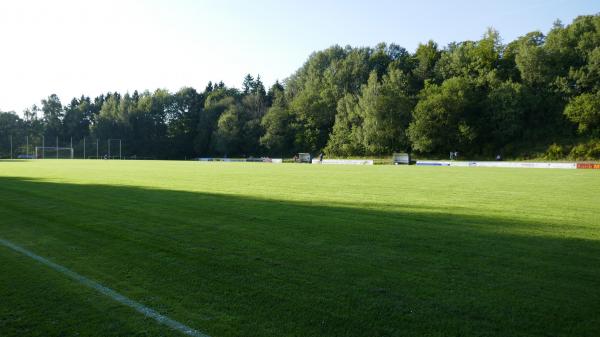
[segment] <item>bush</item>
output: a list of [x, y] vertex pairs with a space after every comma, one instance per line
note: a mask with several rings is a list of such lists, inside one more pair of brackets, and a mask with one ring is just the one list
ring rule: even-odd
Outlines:
[[565, 156], [565, 151], [562, 146], [555, 144], [551, 144], [548, 148], [544, 156], [545, 159], [550, 160], [556, 160], [563, 159]]
[[600, 141], [595, 141], [597, 142], [590, 142], [589, 150], [588, 151], [587, 156], [589, 160], [600, 160]]
[[600, 160], [600, 140], [596, 139], [597, 140], [592, 140], [586, 143], [575, 145], [571, 150], [569, 154], [569, 158], [575, 160]]
[[569, 158], [575, 160], [586, 160], [586, 152], [587, 152], [586, 148], [584, 144], [580, 144], [573, 147], [569, 154]]

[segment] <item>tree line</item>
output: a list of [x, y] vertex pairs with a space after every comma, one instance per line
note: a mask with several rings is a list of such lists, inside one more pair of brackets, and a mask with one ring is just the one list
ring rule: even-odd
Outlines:
[[359, 48], [335, 46], [313, 53], [298, 70], [281, 83], [277, 82], [266, 89], [259, 76], [246, 75], [241, 89], [226, 86], [223, 82], [209, 84], [201, 91], [187, 87], [173, 93], [160, 89], [153, 92], [109, 93], [93, 98], [81, 96], [64, 105], [55, 94], [23, 112], [22, 117], [12, 112], [0, 112], [0, 150], [6, 156], [7, 134], [19, 139], [30, 136], [33, 143], [43, 137], [80, 140], [84, 138], [122, 139], [126, 156], [174, 159], [208, 156], [288, 156], [297, 152], [325, 153], [329, 156], [381, 156], [401, 151], [439, 157], [453, 150], [472, 157], [488, 158], [497, 155], [524, 158], [544, 155], [547, 159], [600, 159], [600, 15], [579, 16], [567, 26], [557, 21], [547, 35], [535, 30], [504, 45], [498, 32], [489, 28], [479, 41], [453, 42], [443, 48], [433, 41], [420, 44], [413, 54], [395, 44]]

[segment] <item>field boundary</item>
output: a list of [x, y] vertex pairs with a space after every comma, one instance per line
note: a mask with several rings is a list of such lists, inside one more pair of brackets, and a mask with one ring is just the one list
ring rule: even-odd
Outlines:
[[373, 165], [374, 161], [373, 160], [363, 159], [358, 160], [352, 159], [324, 159], [321, 161], [318, 159], [312, 159], [311, 163], [314, 164], [324, 164], [345, 165]]
[[446, 160], [438, 161], [434, 161], [420, 160], [416, 162], [416, 166], [442, 166], [465, 167], [489, 167], [512, 168], [528, 168], [551, 169], [575, 169], [582, 168], [576, 163], [561, 163], [539, 162], [527, 162], [493, 161], [444, 161]]
[[186, 325], [161, 314], [154, 310], [117, 292], [71, 270], [61, 265], [55, 263], [7, 240], [0, 238], [0, 244], [6, 247], [24, 255], [50, 268], [61, 273], [78, 282], [108, 297], [141, 313], [145, 316], [153, 319], [159, 323], [165, 325], [186, 335], [196, 337], [211, 337]]

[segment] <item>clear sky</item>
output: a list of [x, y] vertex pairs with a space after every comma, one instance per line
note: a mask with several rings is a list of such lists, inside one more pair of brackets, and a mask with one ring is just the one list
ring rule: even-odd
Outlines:
[[57, 93], [65, 105], [72, 97], [84, 94], [92, 97], [108, 91], [127, 91], [163, 88], [175, 91], [184, 86], [192, 86], [202, 91], [208, 81], [223, 81], [229, 86], [239, 87], [246, 73], [260, 74], [266, 85], [290, 75], [305, 62], [310, 53], [333, 45], [372, 46], [379, 42], [396, 43], [413, 52], [418, 43], [433, 39], [442, 46], [452, 41], [474, 40], [480, 38], [488, 26], [496, 28], [506, 42], [533, 30], [548, 31], [557, 18], [567, 24], [578, 15], [600, 13], [600, 0], [534, 0], [470, 1], [464, 0], [442, 1], [421, 0], [401, 1], [374, 0], [368, 1], [319, 0], [287, 1], [283, 0], [247, 1], [242, 0], [200, 1], [187, 0], [121, 1], [97, 0], [61, 1], [2, 0], [0, 4], [0, 110], [19, 112], [53, 93]]

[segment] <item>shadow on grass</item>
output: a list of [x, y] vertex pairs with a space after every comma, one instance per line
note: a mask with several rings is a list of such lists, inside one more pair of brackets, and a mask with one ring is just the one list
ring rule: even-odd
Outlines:
[[150, 189], [123, 186], [63, 184], [5, 177], [0, 179], [0, 236], [30, 249], [179, 320], [215, 336], [590, 336], [600, 335], [600, 241], [516, 234], [524, 229], [535, 230], [544, 224], [465, 214], [450, 214], [443, 209], [427, 208], [387, 211], [332, 205], [258, 199], [249, 197]]

